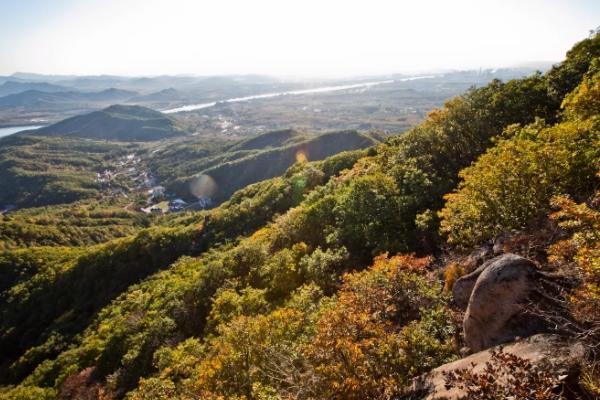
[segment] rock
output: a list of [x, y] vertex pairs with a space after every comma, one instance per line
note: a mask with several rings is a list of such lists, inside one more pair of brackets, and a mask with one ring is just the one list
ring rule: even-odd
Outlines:
[[[571, 342], [557, 335], [547, 334], [539, 334], [526, 339], [522, 339], [512, 343], [502, 346], [504, 352], [514, 354], [529, 361], [535, 365], [544, 362], [550, 363], [557, 374], [572, 374], [578, 364], [585, 356], [585, 347], [578, 343]], [[486, 362], [490, 362], [492, 349], [488, 349], [451, 363], [445, 364], [415, 379], [410, 392], [405, 398], [429, 400], [440, 399], [454, 400], [463, 397], [464, 393], [455, 388], [446, 389], [443, 373], [467, 368], [476, 373], [483, 372]]]
[[479, 247], [473, 251], [468, 255], [464, 261], [465, 266], [469, 267], [469, 270], [473, 270], [480, 266], [493, 255], [492, 248], [490, 244], [486, 244]]
[[457, 279], [453, 286], [452, 291], [453, 299], [456, 304], [461, 310], [465, 311], [468, 305], [469, 300], [474, 287], [477, 280], [483, 271], [485, 269], [496, 259], [492, 259], [485, 262], [480, 266], [472, 272]]
[[510, 234], [504, 233], [506, 234], [501, 234], [494, 238], [492, 247], [492, 251], [494, 255], [501, 255], [504, 251], [505, 242], [510, 238]]
[[546, 332], [545, 324], [540, 320], [524, 313], [524, 305], [536, 288], [541, 276], [538, 272], [534, 263], [522, 257], [512, 254], [505, 254], [486, 263], [460, 284], [456, 291], [459, 298], [462, 302], [470, 286], [474, 280], [463, 323], [465, 343], [471, 352], [477, 352], [498, 344], [513, 340], [517, 337], [527, 337], [537, 333]]

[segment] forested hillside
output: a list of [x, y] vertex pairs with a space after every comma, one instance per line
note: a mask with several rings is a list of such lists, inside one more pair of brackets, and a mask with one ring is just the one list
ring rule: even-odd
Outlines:
[[[58, 137], [56, 138], [15, 135], [0, 140], [0, 206], [10, 206], [27, 207], [69, 203], [78, 200], [96, 196], [107, 183], [98, 182], [97, 173], [112, 168], [117, 159], [135, 150], [137, 146], [130, 144], [100, 142]], [[117, 179], [114, 183], [114, 187], [123, 187], [125, 181]]]
[[[175, 138], [142, 143], [135, 141], [129, 133], [119, 141], [106, 132], [112, 129], [106, 126], [107, 121], [101, 117], [90, 120], [97, 125], [77, 124], [70, 119], [40, 130], [26, 132], [0, 140], [0, 211], [52, 205], [65, 205], [79, 201], [90, 204], [91, 198], [100, 203], [98, 208], [119, 206], [127, 210], [145, 207], [147, 200], [146, 191], [158, 185], [165, 185], [169, 195], [183, 197], [192, 204], [198, 200], [199, 195], [192, 190], [193, 184], [200, 176], [209, 175], [216, 188], [210, 195], [210, 205], [215, 206], [225, 201], [237, 190], [254, 183], [281, 175], [300, 158], [304, 160], [319, 160], [341, 152], [367, 148], [382, 140], [378, 135], [344, 131], [316, 134], [291, 130], [265, 133], [248, 139], [229, 139]], [[117, 131], [130, 132], [131, 123], [124, 116], [125, 124], [113, 119], [109, 123], [118, 125]], [[37, 211], [24, 211], [24, 213], [13, 213], [10, 219], [20, 221], [22, 216]], [[39, 244], [44, 242], [22, 240], [15, 238], [17, 242], [25, 244]], [[78, 244], [90, 244], [98, 241], [81, 239]], [[57, 208], [44, 211], [53, 214], [62, 212]], [[56, 128], [64, 125], [72, 127], [66, 131]], [[92, 115], [83, 115], [80, 119], [88, 120]], [[100, 129], [104, 132], [95, 137], [96, 129]], [[55, 243], [70, 243], [58, 238]], [[30, 232], [33, 237], [46, 235]], [[97, 220], [95, 225], [105, 225]], [[150, 110], [152, 116], [157, 112]]]
[[224, 149], [213, 157], [199, 158], [184, 155], [189, 151], [188, 146], [181, 146], [181, 152], [169, 147], [165, 152], [155, 154], [150, 163], [158, 166], [159, 176], [169, 189], [181, 196], [190, 200], [194, 198], [194, 194], [190, 187], [198, 176], [209, 176], [214, 183], [215, 188], [211, 196], [213, 203], [219, 204], [227, 199], [236, 191], [252, 183], [281, 175], [292, 165], [298, 161], [321, 160], [337, 153], [370, 147], [379, 142], [379, 138], [354, 131], [331, 132], [317, 135], [290, 131], [290, 137], [284, 140], [276, 136], [277, 132], [266, 133]]
[[112, 239], [133, 234], [140, 229], [149, 226], [151, 222], [149, 216], [133, 210], [127, 209], [127, 200], [111, 200], [101, 203], [93, 199], [62, 205], [28, 208], [0, 215], [0, 249], [31, 246], [82, 246], [105, 242]]
[[52, 125], [36, 130], [35, 135], [70, 137], [128, 142], [143, 141], [150, 141], [185, 135], [185, 130], [178, 122], [159, 112], [145, 107], [126, 105], [113, 105], [102, 110], [69, 118]]
[[[467, 397], [497, 399], [512, 395], [539, 400], [570, 398], [600, 398], [600, 365], [596, 360], [600, 321], [600, 33], [576, 44], [563, 61], [547, 73], [471, 89], [430, 113], [421, 125], [376, 144], [372, 137], [354, 132], [351, 137], [370, 149], [343, 152], [320, 161], [309, 161], [328, 155], [318, 146], [331, 139], [344, 150], [338, 133], [298, 142], [291, 131], [272, 135], [279, 148], [265, 150], [260, 138], [230, 145], [231, 160], [221, 166], [181, 167], [184, 173], [170, 179], [187, 178], [198, 172], [227, 177], [233, 188], [243, 187], [217, 208], [171, 215], [148, 222], [127, 220], [136, 233], [102, 243], [35, 240], [53, 247], [8, 248], [0, 256], [0, 399], [389, 399], [427, 397], [415, 389], [415, 379], [440, 366], [497, 344], [516, 341], [518, 334], [478, 347], [467, 322], [473, 306], [463, 314], [455, 285], [500, 257], [527, 259], [531, 279], [554, 279], [531, 303], [542, 328], [532, 327], [530, 333], [554, 333], [586, 349], [568, 372], [496, 353], [507, 384], [496, 386], [493, 366], [478, 375], [462, 369], [445, 376], [448, 387], [462, 389]], [[269, 156], [275, 151], [279, 159], [293, 157], [297, 162], [279, 176], [246, 186], [245, 163], [258, 159], [272, 177], [284, 169]], [[178, 154], [216, 156], [215, 148], [165, 148], [154, 154], [154, 162], [163, 156], [176, 169]], [[153, 169], [165, 180], [170, 172], [156, 165]], [[17, 235], [9, 235], [11, 244], [22, 243]]]

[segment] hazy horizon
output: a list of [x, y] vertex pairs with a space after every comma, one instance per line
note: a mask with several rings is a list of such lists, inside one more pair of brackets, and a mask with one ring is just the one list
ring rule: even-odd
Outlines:
[[123, 78], [158, 78], [162, 77], [183, 78], [202, 78], [225, 77], [257, 77], [289, 79], [292, 80], [297, 79], [301, 81], [307, 79], [330, 79], [334, 80], [337, 78], [349, 79], [354, 78], [359, 79], [378, 78], [383, 76], [402, 75], [410, 76], [421, 74], [439, 74], [466, 71], [474, 71], [479, 69], [486, 71], [507, 68], [537, 68], [543, 66], [550, 66], [561, 61], [559, 60], [548, 60], [546, 61], [537, 61], [525, 62], [520, 64], [502, 65], [481, 67], [445, 68], [418, 70], [393, 71], [368, 74], [369, 73], [355, 73], [334, 75], [322, 74], [313, 74], [309, 75], [297, 74], [253, 73], [218, 73], [210, 74], [176, 73], [170, 74], [166, 73], [160, 74], [109, 74], [105, 73], [91, 74], [80, 74], [76, 73], [68, 74], [56, 73], [56, 74], [31, 71], [15, 71], [11, 73], [0, 75], [4, 77], [14, 77], [19, 78], [20, 75], [38, 76], [40, 81], [49, 78], [55, 78], [57, 79], [106, 77]]
[[417, 2], [353, 1], [320, 3], [316, 1], [228, 1], [209, 3], [181, 0], [167, 1], [153, 0], [107, 0], [99, 4], [91, 0], [26, 0], [1, 2], [0, 14], [6, 17], [0, 28], [0, 50], [3, 54], [0, 75], [10, 75], [17, 72], [59, 75], [107, 75], [130, 76], [184, 75], [199, 76], [232, 75], [263, 75], [279, 77], [317, 77], [360, 76], [516, 66], [533, 62], [555, 62], [562, 59], [568, 49], [600, 24], [600, 3], [589, 0], [535, 0], [524, 3], [516, 0], [486, 2], [465, 0], [450, 2], [430, 0]]

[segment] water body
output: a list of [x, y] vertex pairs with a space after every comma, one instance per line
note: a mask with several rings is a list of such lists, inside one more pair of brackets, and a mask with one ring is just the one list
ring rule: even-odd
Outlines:
[[269, 93], [235, 98], [228, 99], [216, 102], [205, 103], [188, 105], [170, 109], [164, 110], [161, 112], [168, 114], [197, 110], [212, 107], [221, 103], [231, 103], [247, 101], [258, 99], [270, 98], [288, 95], [298, 95], [330, 92], [337, 91], [360, 88], [364, 88], [397, 82], [411, 81], [415, 80], [432, 78], [435, 76], [419, 76], [417, 77], [413, 77], [394, 80], [375, 81], [371, 82], [365, 82], [354, 84], [321, 87], [308, 89]]
[[38, 129], [44, 126], [45, 125], [30, 125], [28, 126], [20, 126], [4, 127], [0, 127], [0, 138], [7, 136], [26, 130], [33, 130]]

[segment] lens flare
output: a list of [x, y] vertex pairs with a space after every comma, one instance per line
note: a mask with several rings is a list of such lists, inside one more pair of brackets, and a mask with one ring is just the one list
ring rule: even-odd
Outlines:
[[304, 151], [300, 150], [296, 153], [295, 159], [296, 158], [296, 163], [305, 163], [308, 161], [308, 157], [307, 155]]
[[218, 191], [218, 186], [213, 178], [208, 175], [203, 174], [194, 178], [190, 183], [190, 191], [195, 197], [199, 199], [204, 198], [210, 198]]

